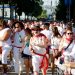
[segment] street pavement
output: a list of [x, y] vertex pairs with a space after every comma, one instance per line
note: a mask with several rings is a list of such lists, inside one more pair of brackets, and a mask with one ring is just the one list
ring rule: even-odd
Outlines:
[[[15, 73], [13, 65], [11, 67], [10, 62], [8, 61], [8, 75], [17, 75]], [[55, 72], [54, 72], [54, 75], [61, 75], [60, 71], [57, 69], [57, 67], [55, 67]], [[51, 70], [50, 64], [47, 71], [47, 75], [52, 75], [52, 71]], [[27, 75], [25, 74], [26, 72], [25, 72], [25, 65], [23, 65], [23, 70], [20, 75]], [[3, 71], [2, 71], [2, 65], [0, 64], [0, 75], [3, 75], [3, 73], [2, 73]], [[41, 71], [39, 72], [39, 75], [42, 75]], [[30, 75], [31, 75], [31, 72], [30, 72]], [[57, 71], [59, 71], [57, 72]], [[59, 72], [59, 73], [58, 72]], [[60, 73], [60, 74], [59, 74]]]
[[[11, 68], [10, 65], [8, 65], [8, 75], [16, 75], [14, 69], [13, 65]], [[47, 71], [47, 75], [52, 75], [51, 69], [49, 65], [49, 67]], [[0, 65], [0, 75], [2, 75], [2, 65]], [[24, 69], [23, 72], [19, 75], [25, 75], [25, 67], [24, 65]], [[54, 75], [58, 75], [57, 72], [57, 68], [55, 68], [55, 72]], [[43, 75], [42, 74], [40, 70], [39, 75]], [[31, 71], [30, 74], [31, 75]]]

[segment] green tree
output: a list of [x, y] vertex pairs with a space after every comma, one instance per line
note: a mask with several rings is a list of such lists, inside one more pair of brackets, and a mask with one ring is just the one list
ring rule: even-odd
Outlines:
[[31, 15], [36, 17], [39, 16], [42, 12], [42, 6], [40, 6], [44, 3], [43, 2], [42, 0], [0, 0], [2, 3], [3, 1], [5, 5], [5, 3], [10, 5], [10, 9], [11, 7], [11, 5], [15, 5], [17, 7], [15, 9], [19, 16], [21, 16], [23, 11], [26, 15]]
[[39, 17], [37, 16], [41, 15], [42, 11], [42, 7], [40, 6], [38, 2], [36, 2], [34, 8], [33, 13], [32, 11], [32, 16]]
[[56, 19], [59, 20], [66, 20], [66, 14], [67, 16], [66, 11], [67, 10], [65, 6], [64, 0], [59, 0], [59, 3], [56, 9]]
[[40, 16], [37, 17], [39, 18], [47, 18], [47, 11], [45, 10], [43, 10]]

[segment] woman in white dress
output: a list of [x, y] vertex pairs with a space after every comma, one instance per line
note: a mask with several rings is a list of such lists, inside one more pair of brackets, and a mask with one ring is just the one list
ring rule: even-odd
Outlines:
[[51, 64], [52, 71], [52, 75], [54, 74], [55, 65], [54, 64], [55, 58], [54, 58], [58, 51], [60, 42], [61, 40], [61, 36], [59, 32], [57, 27], [53, 27], [52, 30], [53, 35], [51, 37], [51, 47], [50, 52]]

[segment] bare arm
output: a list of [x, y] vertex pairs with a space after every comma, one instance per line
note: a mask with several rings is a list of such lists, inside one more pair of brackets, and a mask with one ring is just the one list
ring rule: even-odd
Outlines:
[[63, 45], [64, 39], [62, 38], [59, 45], [59, 52], [63, 50]]
[[11, 30], [10, 29], [8, 30], [4, 33], [3, 37], [0, 37], [1, 42], [2, 41], [5, 41], [9, 39], [7, 38], [9, 38], [11, 34]]
[[32, 46], [32, 42], [33, 38], [31, 36], [29, 47], [30, 52], [33, 54], [34, 54], [34, 51]]

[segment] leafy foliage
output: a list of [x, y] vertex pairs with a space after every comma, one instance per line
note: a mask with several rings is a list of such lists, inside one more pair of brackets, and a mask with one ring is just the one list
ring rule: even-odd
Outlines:
[[38, 16], [38, 18], [47, 18], [47, 11], [45, 10], [43, 10], [41, 14], [41, 15]]
[[34, 7], [34, 11], [32, 13], [33, 16], [37, 17], [37, 16], [41, 15], [42, 11], [42, 7], [39, 5], [40, 4], [36, 2]]
[[9, 5], [15, 5], [17, 7], [15, 9], [19, 16], [22, 14], [23, 11], [26, 15], [31, 15], [36, 17], [42, 13], [42, 7], [39, 5], [43, 4], [43, 1], [41, 0], [0, 0], [0, 3], [8, 4], [9, 2]]
[[64, 2], [64, 0], [59, 0], [59, 3], [56, 10], [56, 16], [57, 20], [66, 20], [66, 8]]

